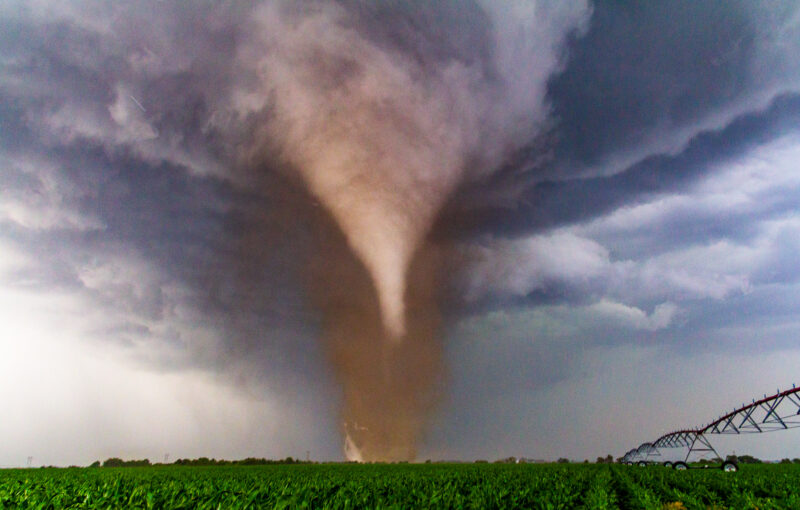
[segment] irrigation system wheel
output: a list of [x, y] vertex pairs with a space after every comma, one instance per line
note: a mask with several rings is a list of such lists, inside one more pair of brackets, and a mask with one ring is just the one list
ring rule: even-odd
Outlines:
[[734, 472], [738, 471], [738, 465], [734, 462], [730, 461], [726, 461], [722, 463], [721, 469], [725, 472]]
[[675, 462], [672, 467], [676, 470], [687, 470], [688, 466], [685, 462], [679, 461], [680, 462]]
[[665, 461], [662, 465], [668, 468], [672, 468], [673, 467], [673, 463], [669, 461]]
[[644, 461], [640, 461], [636, 464], [638, 464], [638, 466], [642, 467], [646, 467], [647, 465], [648, 464]]

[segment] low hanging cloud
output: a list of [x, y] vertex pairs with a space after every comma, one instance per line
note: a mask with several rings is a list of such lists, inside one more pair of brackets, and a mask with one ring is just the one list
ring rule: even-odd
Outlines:
[[792, 169], [800, 146], [794, 134], [756, 148], [732, 163], [710, 168], [707, 175], [684, 193], [659, 195], [648, 201], [624, 207], [589, 222], [533, 236], [516, 239], [486, 238], [461, 245], [460, 251], [467, 261], [459, 278], [461, 294], [467, 302], [491, 302], [498, 299], [521, 303], [529, 296], [544, 293], [569, 301], [571, 296], [578, 296], [580, 301], [593, 300], [603, 309], [608, 303], [646, 304], [661, 303], [664, 315], [675, 303], [708, 299], [720, 300], [752, 292], [756, 287], [787, 278], [792, 266], [787, 259], [795, 248], [797, 218], [791, 200], [800, 190], [800, 182]]
[[634, 329], [638, 329], [650, 331], [654, 331], [668, 327], [672, 321], [679, 309], [674, 303], [668, 302], [662, 303], [656, 306], [651, 314], [649, 315], [641, 309], [606, 300], [602, 300], [586, 308], [589, 313], [601, 317], [606, 317], [610, 318]]
[[[772, 9], [754, 9], [748, 2], [731, 2], [724, 6], [698, 2], [674, 11], [659, 5], [642, 6], [635, 16], [629, 11], [622, 14], [613, 4], [597, 3], [592, 27], [579, 49], [573, 52], [572, 67], [553, 81], [555, 113], [569, 119], [581, 116], [583, 123], [566, 126], [563, 142], [564, 158], [572, 165], [581, 166], [583, 175], [614, 175], [650, 156], [681, 154], [698, 134], [724, 128], [743, 115], [765, 109], [776, 96], [797, 90], [800, 85], [800, 65], [790, 55], [800, 50], [800, 11], [793, 1], [775, 3]], [[658, 30], [667, 15], [680, 30]], [[589, 87], [580, 79], [588, 68], [596, 78]], [[626, 109], [629, 114], [621, 118], [615, 112], [631, 103], [636, 105]], [[596, 102], [574, 101], [575, 95], [596, 98]], [[613, 117], [615, 129], [605, 129]], [[596, 134], [591, 137], [581, 136], [588, 131]]]
[[496, 299], [519, 300], [535, 293], [553, 293], [559, 297], [564, 290], [575, 291], [583, 300], [592, 295], [609, 295], [621, 299], [633, 300], [711, 298], [721, 299], [733, 293], [749, 291], [748, 270], [741, 264], [729, 267], [727, 273], [709, 265], [708, 261], [722, 253], [729, 255], [739, 253], [743, 259], [750, 259], [751, 249], [746, 247], [737, 248], [725, 243], [702, 247], [694, 247], [644, 260], [612, 260], [608, 249], [597, 242], [571, 234], [562, 233], [554, 236], [545, 236], [513, 241], [499, 241], [492, 245], [467, 246], [461, 252], [469, 261], [460, 279], [463, 298], [470, 303]]
[[582, 238], [567, 231], [515, 240], [492, 239], [463, 246], [462, 255], [469, 261], [461, 280], [466, 280], [463, 296], [468, 301], [476, 301], [488, 293], [498, 297], [523, 297], [537, 290], [545, 289], [549, 285], [568, 284], [588, 284], [590, 280], [598, 277], [608, 270], [610, 263], [608, 250], [598, 243], [586, 238]]

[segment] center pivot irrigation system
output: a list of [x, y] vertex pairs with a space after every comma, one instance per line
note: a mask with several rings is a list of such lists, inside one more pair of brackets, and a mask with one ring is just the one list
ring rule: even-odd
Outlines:
[[[620, 462], [630, 465], [635, 464], [642, 466], [659, 463], [683, 471], [689, 467], [688, 463], [693, 455], [698, 460], [711, 453], [716, 458], [721, 458], [710, 442], [708, 436], [715, 435], [729, 435], [763, 433], [800, 427], [800, 389], [793, 386], [792, 389], [774, 394], [740, 407], [703, 427], [692, 429], [677, 430], [666, 434], [651, 442], [646, 442], [626, 453]], [[683, 461], [658, 461], [663, 449], [686, 448], [687, 452]], [[739, 468], [735, 462], [725, 460], [720, 467], [726, 471], [735, 471]]]

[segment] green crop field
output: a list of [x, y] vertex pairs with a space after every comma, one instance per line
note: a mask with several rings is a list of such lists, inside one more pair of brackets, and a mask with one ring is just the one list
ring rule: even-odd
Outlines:
[[800, 467], [793, 465], [769, 465], [743, 466], [738, 473], [726, 473], [713, 469], [678, 472], [660, 466], [584, 465], [575, 464], [523, 465], [484, 464], [361, 465], [321, 464], [317, 465], [210, 467], [190, 467], [22, 469], [0, 471], [0, 508], [387, 508], [587, 508], [693, 509], [698, 508], [800, 508]]

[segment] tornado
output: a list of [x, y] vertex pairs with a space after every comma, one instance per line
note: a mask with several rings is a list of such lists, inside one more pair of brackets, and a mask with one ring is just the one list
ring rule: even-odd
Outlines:
[[232, 100], [239, 115], [261, 118], [245, 151], [252, 162], [265, 153], [277, 158], [320, 204], [327, 218], [321, 221], [317, 254], [309, 264], [309, 288], [323, 319], [322, 341], [343, 388], [342, 431], [345, 457], [359, 461], [413, 460], [428, 419], [439, 399], [444, 369], [440, 340], [441, 319], [437, 306], [442, 251], [427, 239], [440, 211], [462, 184], [493, 173], [530, 141], [547, 118], [546, 80], [563, 65], [565, 39], [587, 22], [588, 8], [582, 4], [563, 6], [532, 2], [442, 3], [330, 1], [300, 2], [272, 1], [255, 8], [237, 56], [245, 78]]

